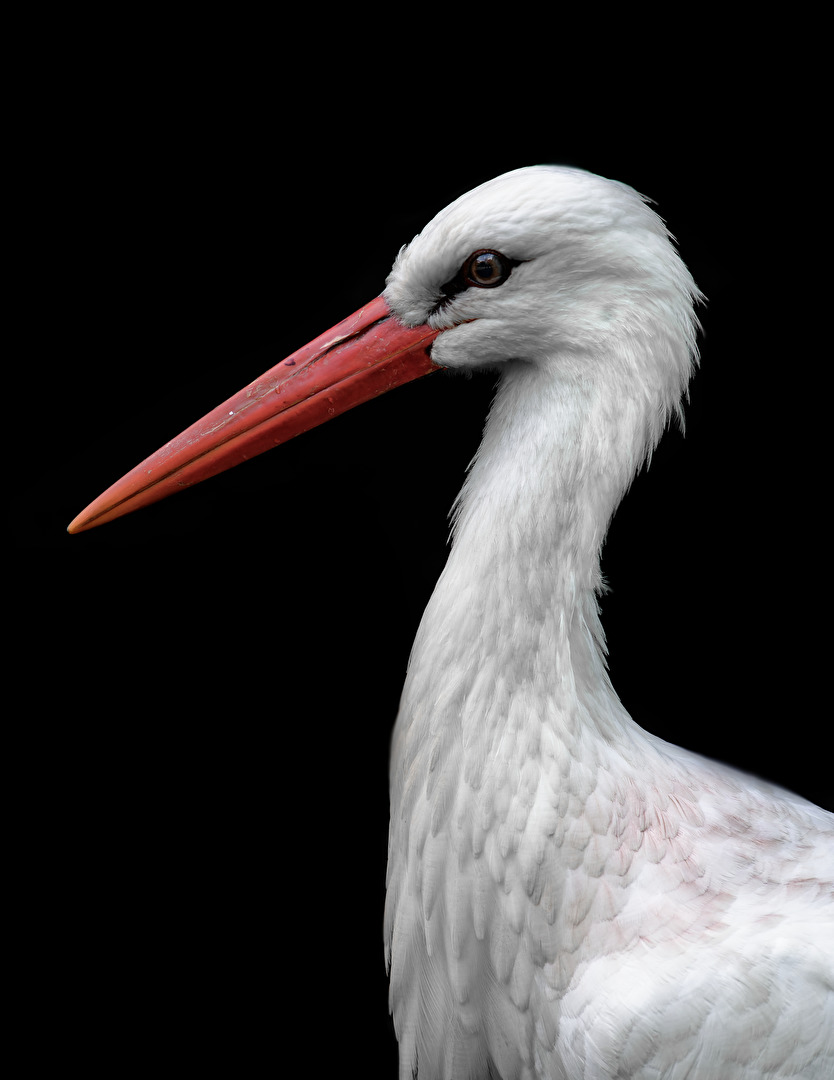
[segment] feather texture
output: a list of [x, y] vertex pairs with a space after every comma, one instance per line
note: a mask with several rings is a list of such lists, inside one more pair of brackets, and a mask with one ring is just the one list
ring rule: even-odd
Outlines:
[[[455, 508], [452, 551], [414, 643], [392, 747], [390, 844], [385, 933], [402, 1080], [530, 1080], [538, 1078], [735, 1080], [834, 1076], [834, 817], [796, 797], [644, 733], [623, 709], [607, 675], [598, 606], [600, 550], [614, 509], [681, 403], [694, 365], [697, 290], [659, 218], [631, 188], [577, 170], [543, 167], [509, 173], [463, 197], [440, 214], [398, 257], [384, 295], [402, 322], [442, 327], [432, 357], [447, 367], [497, 366], [501, 379], [480, 449]], [[440, 290], [474, 250], [499, 250], [517, 264], [501, 288], [469, 288], [442, 304]]]

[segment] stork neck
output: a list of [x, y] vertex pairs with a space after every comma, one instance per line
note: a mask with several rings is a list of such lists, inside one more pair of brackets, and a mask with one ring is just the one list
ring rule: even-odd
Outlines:
[[639, 424], [621, 414], [628, 406], [607, 398], [599, 382], [558, 381], [532, 365], [515, 364], [505, 373], [487, 423], [482, 446], [459, 499], [450, 572], [479, 586], [486, 601], [504, 599], [510, 606], [507, 617], [538, 623], [557, 615], [568, 632], [577, 613], [588, 601], [596, 612], [594, 596], [601, 586], [600, 551], [611, 518], [643, 454], [644, 436]]
[[410, 691], [420, 698], [419, 671], [445, 672], [445, 697], [474, 705], [459, 712], [465, 724], [468, 711], [478, 723], [477, 683], [486, 688], [499, 680], [505, 690], [523, 688], [525, 695], [553, 695], [555, 672], [557, 692], [565, 696], [564, 709], [574, 710], [579, 702], [605, 695], [610, 708], [589, 708], [592, 715], [623, 713], [606, 673], [596, 593], [601, 583], [599, 557], [608, 522], [640, 459], [640, 434], [631, 425], [610, 423], [619, 403], [605, 399], [599, 385], [554, 381], [551, 374], [518, 363], [506, 371], [488, 420], [482, 445], [459, 499], [451, 554], [425, 614], [412, 657]]

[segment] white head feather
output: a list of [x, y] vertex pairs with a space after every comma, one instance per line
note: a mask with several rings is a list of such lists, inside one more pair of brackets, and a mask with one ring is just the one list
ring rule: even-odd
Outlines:
[[[449, 328], [437, 341], [432, 354], [438, 363], [453, 368], [518, 361], [551, 367], [555, 379], [634, 381], [663, 418], [678, 408], [696, 356], [695, 338], [698, 325], [692, 308], [699, 291], [671, 243], [666, 227], [638, 193], [626, 185], [569, 167], [541, 166], [509, 172], [465, 194], [441, 212], [398, 254], [384, 293], [395, 314], [406, 324]], [[479, 248], [496, 250], [520, 263], [501, 289], [468, 289], [439, 308], [442, 284], [452, 279], [468, 255]], [[612, 353], [628, 352], [629, 363], [624, 371], [595, 371], [596, 362], [610, 363]]]

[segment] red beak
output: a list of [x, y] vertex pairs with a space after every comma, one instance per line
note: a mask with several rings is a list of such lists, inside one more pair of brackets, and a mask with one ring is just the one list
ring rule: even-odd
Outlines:
[[438, 332], [424, 325], [413, 328], [405, 327], [392, 314], [381, 296], [275, 366], [153, 454], [92, 502], [68, 527], [71, 534], [98, 526], [152, 503], [228, 469], [389, 390], [438, 369], [429, 356], [430, 346]]

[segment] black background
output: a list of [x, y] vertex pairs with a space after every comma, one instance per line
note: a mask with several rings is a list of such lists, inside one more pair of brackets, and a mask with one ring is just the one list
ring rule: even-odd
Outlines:
[[133, 1064], [214, 1065], [234, 1075], [301, 1057], [300, 1074], [329, 1075], [357, 1065], [368, 1075], [394, 1075], [396, 1059], [382, 955], [388, 745], [412, 637], [446, 555], [447, 514], [479, 439], [495, 380], [433, 375], [193, 490], [88, 534], [68, 538], [65, 525], [110, 483], [230, 393], [380, 292], [396, 251], [453, 197], [510, 168], [542, 162], [573, 164], [625, 181], [654, 198], [708, 302], [685, 436], [671, 431], [617, 513], [602, 560], [611, 589], [602, 606], [614, 683], [636, 720], [664, 738], [743, 767], [832, 806], [817, 629], [819, 579], [824, 576], [815, 443], [818, 352], [810, 309], [796, 298], [814, 255], [815, 144], [767, 71], [738, 71], [737, 58], [704, 42], [694, 67], [677, 53], [637, 77], [590, 59], [531, 83], [526, 53], [441, 51], [429, 65], [407, 29], [377, 46], [360, 26], [330, 27], [327, 43], [270, 28], [167, 24], [108, 27], [106, 49], [84, 43], [84, 27], [53, 28], [50, 60], [31, 68], [16, 220], [24, 232], [13, 296], [19, 319], [6, 476], [13, 668], [17, 720], [24, 907], [35, 922], [21, 937], [31, 956], [22, 997], [52, 1034], [33, 1043], [35, 1057], [51, 1048], [111, 1074]]

